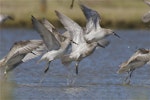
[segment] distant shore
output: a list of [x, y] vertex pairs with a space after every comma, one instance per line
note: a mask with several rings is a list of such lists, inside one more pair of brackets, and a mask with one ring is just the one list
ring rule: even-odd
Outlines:
[[[32, 15], [39, 19], [45, 18], [49, 20], [55, 26], [59, 28], [62, 27], [57, 17], [53, 11], [57, 10], [63, 13], [74, 20], [82, 26], [85, 26], [86, 22], [85, 18], [83, 14], [78, 5], [77, 0], [76, 1], [74, 5], [74, 8], [72, 9], [69, 8], [71, 1], [69, 0], [47, 0], [46, 12], [42, 12], [41, 7], [40, 0], [15, 0], [15, 2], [11, 0], [0, 0], [1, 6], [1, 13], [4, 14], [12, 15], [13, 16], [15, 20], [13, 21], [5, 21], [7, 22], [0, 26], [3, 27], [11, 27], [16, 28], [20, 27], [25, 28], [32, 28], [31, 18], [31, 14]], [[102, 19], [101, 24], [102, 27], [120, 29], [143, 29], [148, 28], [148, 23], [144, 23], [141, 21], [141, 17], [147, 12], [150, 10], [150, 9], [142, 0], [136, 1], [138, 0], [123, 0], [125, 1], [117, 0], [80, 0], [85, 4], [99, 13]]]
[[[112, 20], [108, 20], [106, 21], [102, 21], [104, 22], [100, 24], [102, 25], [100, 26], [108, 28], [123, 29], [147, 29], [150, 27], [148, 27], [149, 25], [139, 21], [138, 23], [138, 21], [126, 22], [122, 20], [115, 22], [110, 21]], [[20, 20], [18, 21], [6, 22], [5, 24], [1, 25], [1, 28], [31, 28], [33, 27], [30, 21]], [[48, 20], [56, 26], [54, 27], [61, 28], [63, 27], [59, 21], [57, 20], [50, 20], [52, 19]], [[85, 26], [86, 21], [75, 19], [73, 19], [83, 27]]]

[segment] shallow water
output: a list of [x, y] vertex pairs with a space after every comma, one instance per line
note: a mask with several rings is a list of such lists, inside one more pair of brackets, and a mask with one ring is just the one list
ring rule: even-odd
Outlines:
[[[149, 65], [145, 65], [145, 66], [141, 68], [136, 70], [133, 74], [132, 80], [131, 81], [131, 85], [123, 85], [122, 83], [124, 78], [127, 74], [117, 74], [116, 72], [118, 69], [119, 64], [128, 59], [134, 52], [138, 48], [150, 48], [150, 30], [117, 30], [116, 32], [120, 35], [121, 39], [112, 36], [107, 39], [111, 40], [111, 44], [107, 47], [105, 49], [99, 48], [90, 56], [84, 59], [80, 64], [79, 71], [79, 75], [75, 76], [76, 80], [73, 86], [67, 86], [67, 76], [68, 72], [67, 68], [63, 66], [59, 60], [53, 62], [50, 70], [46, 76], [44, 82], [39, 85], [39, 82], [43, 76], [43, 71], [45, 67], [45, 63], [43, 62], [37, 65], [37, 61], [40, 58], [37, 58], [21, 65], [8, 74], [13, 75], [9, 81], [14, 84], [13, 94], [15, 100], [150, 100], [150, 69]], [[34, 39], [40, 39], [40, 37], [36, 31], [28, 29], [0, 29], [0, 58], [2, 58], [9, 50], [12, 44], [16, 41]], [[74, 71], [74, 64], [70, 65], [70, 69]]]

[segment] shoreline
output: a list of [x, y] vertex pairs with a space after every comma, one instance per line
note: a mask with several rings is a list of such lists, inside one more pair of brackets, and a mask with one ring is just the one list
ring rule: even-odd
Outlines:
[[[142, 21], [138, 21], [134, 20], [134, 21], [132, 20], [131, 22], [127, 22], [122, 20], [116, 21], [114, 22], [110, 20], [104, 21], [104, 19], [102, 23], [100, 23], [101, 26], [107, 28], [122, 29], [149, 29], [149, 23], [143, 23]], [[15, 21], [17, 20], [12, 21], [8, 20], [10, 21], [6, 21], [4, 24], [0, 25], [0, 28], [31, 28], [33, 27], [31, 21], [27, 21], [23, 20]], [[51, 20], [47, 19], [57, 28], [63, 28], [62, 24], [58, 21], [60, 20], [53, 20], [49, 19]], [[83, 27], [85, 26], [86, 22], [87, 21], [75, 19], [73, 20], [75, 21], [80, 25]]]
[[[31, 15], [38, 19], [46, 18], [47, 19], [56, 27], [62, 27], [54, 11], [56, 10], [64, 14], [69, 17], [75, 21], [83, 27], [86, 23], [86, 20], [78, 4], [80, 2], [76, 2], [79, 0], [75, 0], [73, 9], [69, 8], [71, 2], [68, 0], [51, 0], [47, 1], [46, 5], [44, 12], [42, 9], [43, 6], [41, 6], [40, 2], [36, 0], [17, 0], [17, 2], [14, 2], [10, 0], [0, 0], [1, 5], [1, 9], [0, 13], [3, 14], [10, 15], [14, 17], [14, 21], [7, 20], [5, 24], [1, 25], [1, 27], [11, 27], [18, 28], [16, 27], [32, 28], [31, 17]], [[102, 20], [101, 23], [100, 23], [102, 27], [110, 28], [123, 29], [135, 29], [148, 28], [150, 23], [143, 23], [141, 19], [143, 15], [149, 11], [150, 7], [143, 2], [143, 0], [139, 1], [135, 0], [123, 0], [125, 1], [117, 0], [82, 0], [82, 3], [88, 6], [99, 13]]]

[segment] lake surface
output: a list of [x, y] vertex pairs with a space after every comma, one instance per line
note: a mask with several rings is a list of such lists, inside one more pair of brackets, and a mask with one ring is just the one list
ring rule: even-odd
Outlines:
[[[104, 49], [103, 48], [99, 48], [90, 56], [81, 61], [79, 68], [79, 75], [73, 77], [76, 78], [75, 82], [72, 87], [67, 85], [67, 81], [68, 69], [64, 66], [63, 66], [59, 60], [52, 62], [51, 68], [48, 72], [43, 83], [39, 84], [39, 82], [42, 78], [44, 74], [43, 72], [45, 68], [45, 62], [38, 64], [36, 63], [40, 58], [35, 59], [20, 65], [16, 69], [8, 74], [13, 75], [9, 81], [14, 84], [13, 93], [14, 100], [150, 100], [150, 66], [146, 65], [141, 68], [136, 70], [133, 74], [131, 81], [131, 85], [123, 85], [123, 80], [127, 74], [118, 74], [116, 73], [119, 68], [120, 64], [125, 61], [139, 48], [150, 48], [150, 30], [116, 30], [116, 33], [120, 34], [121, 40], [114, 36], [110, 36], [108, 39], [112, 42], [109, 46]], [[34, 39], [40, 39], [40, 37], [35, 30], [29, 29], [0, 29], [0, 58], [2, 58], [9, 50], [12, 45], [15, 41]], [[70, 65], [70, 70], [75, 73], [74, 63]]]

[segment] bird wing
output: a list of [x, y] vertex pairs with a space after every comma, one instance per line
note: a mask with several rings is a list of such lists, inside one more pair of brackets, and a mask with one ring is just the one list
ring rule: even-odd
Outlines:
[[150, 61], [150, 53], [146, 53], [148, 54], [139, 54], [136, 59], [138, 60], [147, 62]]
[[99, 22], [101, 21], [100, 15], [99, 15], [97, 11], [93, 10], [90, 8], [82, 4], [80, 4], [80, 7], [82, 11], [85, 16], [87, 21], [86, 28], [87, 33], [89, 33], [91, 30], [95, 29], [100, 28]]
[[41, 21], [44, 26], [53, 34], [59, 43], [60, 45], [62, 41], [63, 42], [66, 38], [66, 37], [59, 33], [56, 29], [48, 20], [44, 18], [42, 21]]
[[15, 57], [20, 55], [24, 55], [24, 56], [29, 53], [33, 51], [33, 50], [37, 48], [44, 43], [43, 42], [42, 40], [28, 40], [26, 41], [21, 41], [14, 43], [14, 44], [11, 48], [9, 52], [6, 57], [5, 61], [7, 61], [7, 62]]
[[32, 15], [32, 23], [34, 27], [40, 35], [48, 49], [50, 52], [50, 50], [59, 49], [60, 45], [59, 43], [51, 31], [50, 31], [41, 23], [34, 17]]
[[61, 13], [57, 11], [55, 11], [57, 16], [58, 16], [59, 19], [66, 29], [67, 30], [68, 30], [72, 39], [75, 43], [78, 43], [76, 44], [72, 44], [72, 50], [74, 50], [78, 45], [77, 44], [85, 43], [84, 37], [83, 34], [83, 30], [78, 24], [68, 17]]
[[138, 60], [136, 59], [139, 54], [139, 52], [137, 50], [129, 59], [127, 62], [127, 64], [132, 63], [133, 62]]
[[128, 61], [128, 63], [130, 63], [136, 61], [141, 61], [146, 62], [150, 61], [150, 51], [148, 51], [144, 49], [138, 49], [131, 57]]
[[55, 28], [48, 20], [44, 18], [44, 20], [43, 18], [41, 22], [50, 32], [54, 32], [52, 31], [55, 30]]
[[[21, 41], [14, 43], [14, 44], [10, 50], [8, 54], [5, 58], [5, 61], [4, 61], [6, 65], [7, 65], [6, 70], [7, 71], [13, 70], [15, 68], [20, 64], [24, 62], [23, 60], [25, 56], [31, 53], [31, 52], [35, 55], [37, 56], [32, 56], [28, 57], [28, 60], [32, 59], [38, 56], [38, 55], [34, 53], [35, 50], [39, 50], [38, 48], [42, 45], [44, 45], [42, 40], [28, 40], [26, 41]], [[45, 50], [45, 46], [41, 49]]]
[[29, 60], [37, 57], [41, 55], [41, 53], [42, 55], [45, 50], [46, 46], [44, 44], [42, 45], [41, 45], [33, 50], [31, 53], [26, 54], [26, 56], [21, 60], [24, 62], [28, 61]]

